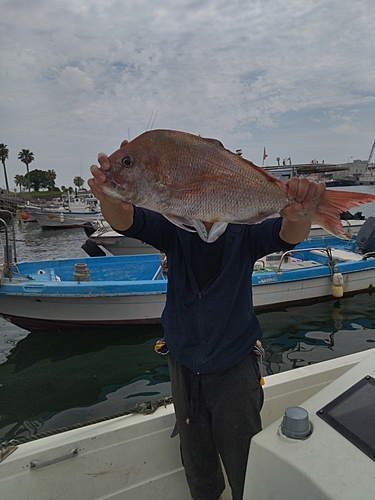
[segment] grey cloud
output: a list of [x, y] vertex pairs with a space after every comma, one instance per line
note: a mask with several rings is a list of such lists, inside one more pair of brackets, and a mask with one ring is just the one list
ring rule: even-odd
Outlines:
[[[153, 1], [149, 0], [98, 0], [94, 3], [87, 0], [41, 1], [35, 2], [3, 2], [0, 47], [2, 88], [6, 90], [0, 98], [0, 110], [7, 124], [0, 127], [1, 142], [17, 144], [18, 150], [24, 147], [43, 150], [43, 160], [50, 169], [55, 157], [60, 159], [59, 142], [67, 142], [72, 153], [67, 163], [74, 165], [77, 153], [84, 158], [95, 158], [99, 139], [103, 149], [114, 147], [130, 129], [132, 137], [144, 131], [151, 114], [159, 110], [155, 126], [177, 128], [220, 138], [229, 147], [241, 147], [251, 155], [254, 142], [269, 134], [276, 143], [287, 128], [285, 121], [322, 127], [339, 136], [349, 132], [366, 148], [369, 131], [364, 129], [374, 111], [374, 71], [375, 49], [370, 19], [375, 16], [375, 1], [359, 0], [353, 3], [346, 0], [239, 0], [230, 2], [213, 0], [177, 2], [170, 0]], [[351, 121], [332, 122], [321, 110], [335, 110], [344, 106]], [[57, 178], [61, 184], [69, 184], [67, 168]], [[295, 134], [302, 134], [297, 124]]]

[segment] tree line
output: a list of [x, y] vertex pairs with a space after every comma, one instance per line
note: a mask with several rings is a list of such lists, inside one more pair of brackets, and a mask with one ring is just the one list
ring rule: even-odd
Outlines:
[[[30, 194], [31, 189], [38, 192], [41, 189], [47, 189], [54, 192], [56, 189], [60, 189], [55, 187], [56, 174], [54, 170], [49, 170], [45, 171], [37, 169], [30, 171], [28, 166], [35, 160], [34, 153], [27, 149], [22, 149], [17, 156], [19, 160], [26, 165], [26, 174], [24, 175], [19, 174], [15, 175], [14, 180], [15, 185], [19, 188], [21, 193], [22, 188], [27, 188]], [[9, 159], [9, 150], [5, 144], [1, 143], [0, 146], [0, 156], [3, 167], [5, 182], [6, 191], [10, 191], [6, 166], [6, 160]], [[85, 181], [80, 176], [76, 176], [73, 180], [74, 185], [79, 188], [81, 188]], [[67, 188], [62, 185], [61, 191], [67, 191], [72, 188]]]

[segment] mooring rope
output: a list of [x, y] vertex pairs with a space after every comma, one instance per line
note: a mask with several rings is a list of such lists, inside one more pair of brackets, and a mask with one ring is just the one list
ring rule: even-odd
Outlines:
[[127, 411], [103, 417], [93, 420], [81, 423], [79, 423], [66, 427], [62, 427], [57, 429], [36, 434], [17, 439], [13, 439], [6, 442], [0, 443], [0, 456], [5, 458], [7, 456], [6, 451], [9, 447], [13, 447], [32, 441], [80, 428], [121, 417], [133, 414], [139, 414], [148, 415], [154, 413], [159, 408], [163, 406], [166, 407], [172, 403], [172, 396], [161, 398], [155, 401], [139, 402], [131, 409]]

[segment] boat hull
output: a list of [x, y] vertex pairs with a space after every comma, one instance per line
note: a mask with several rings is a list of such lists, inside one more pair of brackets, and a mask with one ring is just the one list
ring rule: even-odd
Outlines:
[[100, 212], [96, 211], [94, 212], [30, 212], [33, 217], [37, 222], [43, 229], [58, 228], [66, 228], [83, 227], [85, 223], [91, 222], [96, 220], [100, 214]]
[[[29, 330], [59, 328], [80, 328], [130, 324], [159, 323], [166, 300], [166, 283], [160, 283], [165, 290], [152, 293], [106, 295], [106, 296], [91, 294], [90, 296], [77, 293], [69, 296], [59, 295], [51, 296], [38, 292], [11, 293], [1, 296], [0, 314], [6, 319], [16, 325]], [[281, 281], [270, 282], [253, 286], [253, 300], [256, 311], [270, 310], [290, 305], [295, 305], [333, 299], [331, 276], [327, 276], [289, 282]], [[358, 293], [375, 293], [375, 270], [371, 275], [366, 271], [344, 274], [343, 292], [344, 296], [351, 296]], [[270, 279], [277, 278], [276, 273]]]
[[152, 294], [121, 296], [94, 296], [90, 297], [82, 296], [59, 297], [19, 295], [1, 297], [1, 316], [19, 327], [29, 330], [48, 330], [52, 328], [65, 329], [90, 328], [99, 328], [105, 326], [111, 326], [131, 324], [147, 324], [159, 323], [165, 304], [165, 298], [166, 292]]
[[[333, 293], [331, 276], [328, 271], [326, 276], [288, 282], [282, 281], [270, 281], [263, 285], [253, 286], [253, 298], [255, 309], [258, 310], [270, 309], [275, 306], [280, 307], [286, 306], [292, 303], [296, 305], [321, 301], [325, 301], [329, 299], [335, 299]], [[350, 273], [343, 274], [343, 296], [346, 297], [352, 296], [358, 293], [371, 293], [375, 292], [375, 268], [371, 274], [366, 270]], [[275, 276], [269, 279], [278, 278]]]

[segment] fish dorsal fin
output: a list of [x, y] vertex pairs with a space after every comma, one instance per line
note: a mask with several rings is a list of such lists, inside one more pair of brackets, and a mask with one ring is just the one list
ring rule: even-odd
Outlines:
[[268, 173], [265, 169], [256, 165], [252, 162], [251, 161], [244, 158], [242, 158], [247, 164], [265, 176], [271, 182], [278, 184], [285, 191], [287, 190], [284, 182]]
[[192, 222], [191, 220], [186, 218], [168, 214], [163, 214], [164, 217], [172, 223], [178, 227], [179, 227], [189, 232], [196, 232], [196, 231], [192, 226]]
[[219, 147], [224, 148], [224, 146], [221, 141], [217, 140], [219, 139], [209, 138], [203, 138], [203, 137], [201, 138], [208, 142], [209, 142]]

